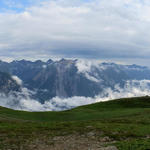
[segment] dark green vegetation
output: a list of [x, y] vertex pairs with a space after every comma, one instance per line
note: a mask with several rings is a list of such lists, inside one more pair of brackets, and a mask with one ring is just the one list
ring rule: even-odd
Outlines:
[[[59, 136], [57, 137], [61, 137], [72, 135], [86, 135], [90, 132], [92, 139], [100, 141], [103, 137], [107, 137], [104, 144], [107, 145], [115, 145], [118, 149], [123, 150], [146, 150], [150, 149], [150, 97], [146, 96], [148, 97], [121, 99], [93, 104], [80, 107], [71, 110], [60, 112], [34, 112], [16, 111], [0, 107], [0, 149], [29, 149], [28, 145], [36, 145], [34, 140], [42, 140], [42, 144], [49, 145], [53, 145], [54, 143], [53, 138]], [[39, 144], [41, 142], [36, 142]]]

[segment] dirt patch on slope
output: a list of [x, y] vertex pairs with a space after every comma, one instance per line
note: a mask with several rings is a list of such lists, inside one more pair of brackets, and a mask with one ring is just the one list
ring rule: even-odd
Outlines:
[[95, 137], [94, 133], [91, 132], [86, 135], [77, 135], [61, 136], [57, 136], [52, 138], [46, 139], [45, 139], [41, 137], [41, 139], [37, 139], [34, 141], [29, 145], [28, 144], [28, 149], [37, 150], [116, 150], [118, 149], [114, 146], [106, 146], [106, 145], [115, 143], [115, 141], [114, 141], [108, 137]]

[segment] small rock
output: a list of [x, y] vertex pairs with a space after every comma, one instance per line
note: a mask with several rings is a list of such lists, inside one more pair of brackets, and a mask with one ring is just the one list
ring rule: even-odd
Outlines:
[[101, 138], [100, 141], [101, 142], [110, 142], [112, 140], [110, 138], [106, 136], [106, 137]]
[[150, 135], [147, 135], [146, 138], [149, 139], [150, 139]]
[[88, 128], [92, 128], [92, 126], [85, 126]]
[[86, 134], [88, 135], [87, 136], [91, 137], [95, 135], [95, 133], [94, 132], [90, 132]]
[[116, 146], [107, 146], [109, 147], [100, 148], [99, 150], [118, 150]]

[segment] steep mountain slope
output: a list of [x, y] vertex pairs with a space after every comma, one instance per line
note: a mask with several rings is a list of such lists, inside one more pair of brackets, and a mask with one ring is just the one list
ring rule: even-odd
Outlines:
[[16, 82], [17, 81], [12, 78], [14, 77], [11, 77], [8, 73], [0, 72], [0, 94], [6, 94], [6, 95], [10, 93], [11, 92], [19, 92], [21, 89], [20, 85]]
[[37, 99], [44, 104], [44, 100], [45, 101], [57, 96], [63, 98], [71, 97], [76, 96], [93, 97], [101, 93], [104, 89], [108, 88], [115, 89], [116, 84], [123, 88], [128, 80], [150, 80], [150, 70], [148, 67], [144, 67], [135, 65], [121, 65], [113, 63], [96, 63], [88, 62], [77, 60], [70, 60], [62, 59], [59, 61], [55, 61], [49, 60], [45, 62], [38, 60], [34, 62], [23, 60], [19, 61], [15, 61], [8, 63], [1, 61], [0, 64], [0, 71], [7, 72], [11, 74], [11, 75], [15, 75], [19, 77], [24, 82], [23, 86], [31, 90], [36, 91], [36, 93], [32, 96]]

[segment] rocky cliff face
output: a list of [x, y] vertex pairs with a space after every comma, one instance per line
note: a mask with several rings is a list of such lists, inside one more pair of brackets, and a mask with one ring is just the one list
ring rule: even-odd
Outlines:
[[[145, 79], [150, 80], [150, 70], [148, 67], [144, 67], [135, 65], [121, 65], [113, 63], [95, 63], [87, 62], [76, 60], [67, 60], [63, 59], [59, 61], [55, 61], [49, 60], [45, 62], [38, 60], [34, 62], [24, 60], [18, 61], [14, 61], [10, 63], [0, 61], [0, 71], [6, 72], [19, 77], [24, 82], [23, 86], [28, 88], [28, 89], [36, 91], [36, 95], [32, 95], [41, 102], [43, 102], [53, 97], [58, 96], [64, 98], [68, 97], [77, 96], [93, 97], [98, 94], [104, 89], [110, 87], [113, 89], [116, 84], [118, 84], [123, 87], [127, 80], [141, 80]], [[10, 80], [12, 83], [9, 84], [8, 92], [12, 87], [17, 90], [18, 87], [12, 84], [14, 82]], [[7, 85], [9, 82], [4, 83]], [[1, 85], [3, 85], [3, 79]], [[8, 88], [4, 88], [5, 90]]]

